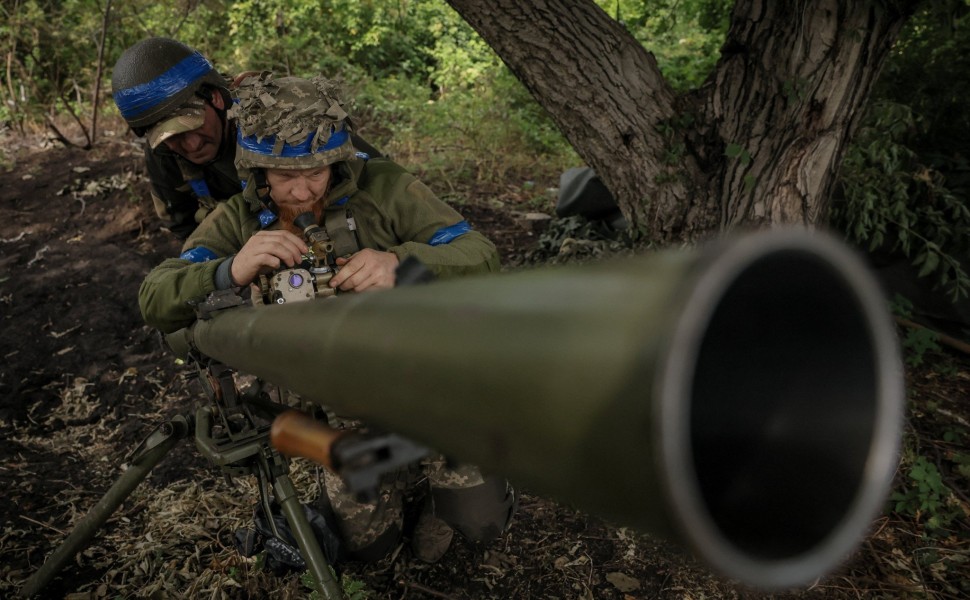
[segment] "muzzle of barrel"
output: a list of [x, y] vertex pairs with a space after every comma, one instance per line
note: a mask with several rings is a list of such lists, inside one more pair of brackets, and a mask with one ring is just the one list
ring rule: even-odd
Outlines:
[[664, 487], [681, 533], [700, 556], [724, 573], [759, 586], [774, 588], [808, 582], [835, 567], [860, 541], [883, 504], [896, 465], [904, 399], [902, 373], [894, 330], [877, 286], [857, 258], [830, 238], [774, 232], [716, 246], [679, 314], [657, 384], [656, 420]]
[[761, 588], [781, 588], [807, 583], [833, 570], [861, 541], [884, 502], [897, 461], [904, 397], [897, 339], [878, 286], [857, 256], [832, 237], [801, 230], [779, 230], [733, 236], [692, 249], [577, 267], [556, 267], [463, 279], [276, 307], [230, 309], [192, 327], [191, 342], [203, 353], [343, 413], [363, 419], [510, 478], [516, 484], [640, 530], [678, 539], [722, 574]]

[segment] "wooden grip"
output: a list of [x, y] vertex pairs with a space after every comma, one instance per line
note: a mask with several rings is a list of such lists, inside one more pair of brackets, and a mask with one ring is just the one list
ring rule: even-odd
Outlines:
[[321, 464], [333, 471], [330, 451], [332, 444], [346, 432], [331, 428], [312, 418], [305, 413], [297, 410], [289, 410], [275, 417], [270, 432], [270, 441], [275, 449], [286, 456], [306, 458]]

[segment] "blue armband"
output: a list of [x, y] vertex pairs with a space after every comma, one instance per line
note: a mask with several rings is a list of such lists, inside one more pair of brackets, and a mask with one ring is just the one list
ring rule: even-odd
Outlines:
[[195, 263], [204, 263], [219, 257], [211, 250], [207, 248], [199, 246], [188, 250], [182, 253], [179, 258]]
[[454, 239], [471, 231], [471, 226], [464, 220], [453, 225], [442, 228], [435, 232], [431, 238], [427, 243], [432, 246], [450, 243]]

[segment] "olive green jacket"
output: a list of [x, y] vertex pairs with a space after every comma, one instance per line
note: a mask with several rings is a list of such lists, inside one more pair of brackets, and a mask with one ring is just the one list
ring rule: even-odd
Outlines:
[[[333, 165], [335, 182], [326, 200], [326, 211], [351, 209], [361, 247], [393, 252], [401, 260], [409, 256], [417, 258], [440, 278], [500, 270], [496, 247], [483, 234], [465, 228], [462, 216], [435, 196], [431, 190], [400, 166], [385, 158], [355, 159]], [[219, 205], [185, 241], [182, 257], [205, 255], [205, 262], [195, 262], [186, 258], [168, 258], [149, 273], [139, 290], [139, 303], [145, 323], [169, 333], [192, 323], [196, 316], [187, 301], [202, 298], [216, 289], [215, 274], [219, 265], [237, 252], [253, 234], [262, 229], [259, 217], [262, 209], [251, 188]], [[277, 220], [264, 229], [277, 229], [282, 226]]]

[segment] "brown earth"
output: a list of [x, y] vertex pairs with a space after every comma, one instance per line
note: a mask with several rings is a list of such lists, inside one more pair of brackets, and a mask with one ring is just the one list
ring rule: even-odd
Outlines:
[[[0, 486], [3, 490], [0, 597], [11, 597], [120, 474], [127, 452], [168, 417], [189, 412], [202, 398], [199, 386], [161, 345], [155, 333], [143, 324], [136, 304], [137, 287], [152, 265], [178, 252], [178, 243], [159, 229], [147, 201], [147, 187], [137, 145], [129, 138], [107, 138], [91, 150], [7, 146], [7, 164], [0, 176], [0, 303], [3, 331], [0, 341]], [[970, 593], [967, 474], [954, 468], [956, 457], [970, 455], [970, 360], [945, 349], [908, 373], [910, 399], [908, 445], [936, 462], [953, 493], [947, 505], [957, 516], [933, 535], [925, 529], [926, 509], [919, 518], [886, 510], [860, 548], [834, 574], [805, 588], [764, 595], [712, 574], [676, 547], [526, 492], [518, 516], [505, 537], [483, 552], [458, 541], [442, 561], [431, 566], [413, 559], [407, 546], [375, 566], [348, 564], [344, 575], [364, 585], [374, 598], [605, 598], [890, 598], [901, 597], [956, 598]], [[180, 444], [114, 515], [86, 549], [45, 589], [44, 598], [296, 598], [310, 594], [296, 575], [274, 576], [232, 549], [232, 531], [250, 524], [255, 492], [251, 482], [238, 478], [228, 483], [188, 442]], [[460, 208], [472, 224], [495, 240], [507, 265], [519, 265], [538, 240], [512, 218], [519, 199], [514, 192], [478, 188]], [[301, 464], [296, 480], [308, 496], [316, 490], [311, 467]], [[908, 490], [912, 482], [900, 474], [896, 490]]]

